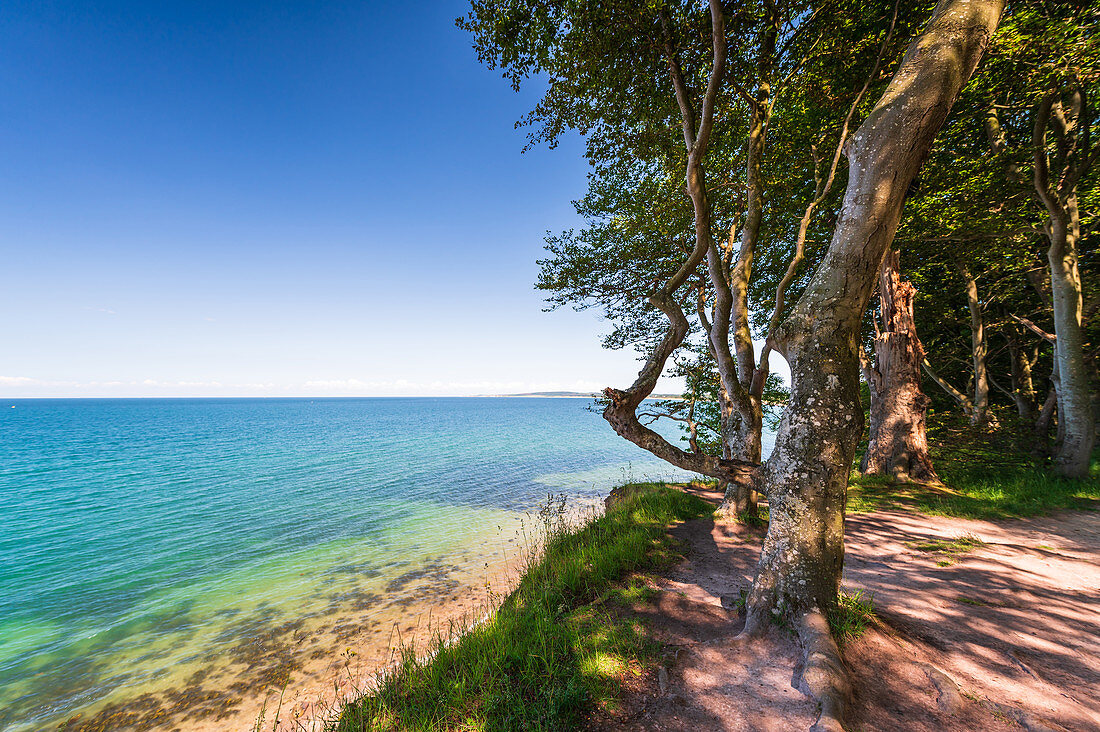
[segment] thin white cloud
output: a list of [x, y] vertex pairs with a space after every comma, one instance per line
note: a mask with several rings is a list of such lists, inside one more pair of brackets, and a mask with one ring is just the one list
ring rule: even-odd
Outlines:
[[0, 375], [0, 385], [7, 386], [22, 386], [41, 385], [44, 383], [39, 380], [21, 376], [6, 376]]

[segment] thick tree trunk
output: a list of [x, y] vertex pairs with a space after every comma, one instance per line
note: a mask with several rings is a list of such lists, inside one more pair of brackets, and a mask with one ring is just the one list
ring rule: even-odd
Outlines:
[[884, 94], [848, 145], [849, 181], [831, 244], [798, 303], [770, 339], [792, 367], [792, 396], [783, 417], [773, 453], [761, 471], [760, 485], [767, 491], [771, 519], [747, 607], [746, 635], [758, 632], [776, 615], [793, 619], [816, 609], [831, 611], [836, 605], [843, 560], [844, 509], [849, 471], [863, 424], [858, 385], [857, 340], [862, 316], [883, 257], [895, 234], [906, 193], [962, 86], [973, 71], [998, 22], [1004, 0], [940, 0], [926, 29], [913, 41]]
[[920, 381], [924, 350], [917, 335], [913, 311], [915, 287], [900, 277], [898, 251], [892, 250], [885, 255], [879, 279], [880, 311], [881, 326], [874, 341], [875, 363], [867, 369], [871, 397], [870, 408], [870, 439], [861, 467], [864, 474], [890, 475], [899, 482], [939, 482], [928, 449], [925, 416], [930, 399], [921, 391]]
[[1050, 247], [1048, 254], [1051, 272], [1056, 340], [1055, 355], [1058, 365], [1058, 415], [1061, 440], [1055, 460], [1055, 471], [1068, 477], [1082, 478], [1088, 476], [1090, 459], [1095, 440], [1095, 426], [1088, 370], [1085, 362], [1082, 320], [1082, 294], [1076, 247], [1079, 229], [1076, 201], [1073, 196], [1069, 202], [1067, 220], [1054, 219], [1049, 228]]
[[[1088, 367], [1085, 361], [1082, 321], [1082, 291], [1077, 249], [1080, 236], [1080, 216], [1077, 197], [1078, 183], [1100, 150], [1090, 148], [1089, 117], [1084, 91], [1078, 87], [1046, 95], [1037, 108], [1033, 127], [1034, 187], [1049, 216], [1044, 229], [1050, 245], [1047, 254], [1050, 269], [1055, 331], [1055, 363], [1057, 375], [1058, 425], [1060, 436], [1055, 462], [1055, 470], [1064, 476], [1078, 478], [1087, 477], [1096, 428]], [[1056, 134], [1054, 162], [1062, 169], [1051, 171], [1047, 139], [1047, 126], [1054, 126]]]
[[[731, 412], [723, 427], [723, 458], [759, 464], [761, 460], [762, 450], [762, 407], [759, 399], [745, 393], [744, 404], [738, 409]], [[754, 483], [749, 481], [729, 482], [725, 487], [723, 503], [719, 511], [741, 517], [754, 517], [758, 515], [757, 489]]]

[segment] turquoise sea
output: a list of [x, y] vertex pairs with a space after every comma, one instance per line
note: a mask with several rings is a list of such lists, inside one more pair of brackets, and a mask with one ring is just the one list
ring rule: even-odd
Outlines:
[[[299, 669], [298, 650], [312, 631], [335, 628], [337, 640], [367, 631], [364, 623], [319, 620], [331, 616], [360, 620], [406, 607], [417, 593], [443, 595], [460, 584], [447, 573], [462, 563], [476, 564], [551, 493], [592, 500], [626, 479], [675, 479], [685, 475], [614, 435], [587, 399], [493, 398], [379, 398], [375, 399], [238, 399], [26, 400], [0, 402], [0, 730], [56, 728], [58, 721], [186, 676], [191, 689], [213, 669], [231, 668], [242, 693]], [[326, 647], [315, 638], [314, 656], [323, 656]]]

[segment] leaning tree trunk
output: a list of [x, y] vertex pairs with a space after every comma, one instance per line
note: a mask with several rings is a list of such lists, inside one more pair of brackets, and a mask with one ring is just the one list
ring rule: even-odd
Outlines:
[[870, 438], [861, 467], [863, 474], [888, 475], [901, 482], [939, 482], [929, 452], [926, 431], [925, 415], [930, 399], [921, 391], [921, 367], [925, 352], [917, 335], [913, 309], [915, 286], [900, 277], [899, 252], [890, 249], [885, 256], [879, 278], [880, 314], [881, 324], [874, 342], [875, 361], [866, 371], [871, 394], [870, 411]]
[[883, 257], [896, 232], [906, 192], [922, 164], [957, 95], [976, 66], [998, 22], [1004, 0], [940, 0], [926, 29], [913, 41], [887, 89], [848, 145], [849, 180], [832, 241], [800, 300], [770, 339], [790, 364], [792, 381], [791, 402], [784, 414], [773, 453], [761, 470], [761, 483], [769, 500], [770, 521], [754, 583], [747, 601], [746, 635], [761, 631], [777, 615], [801, 622], [803, 614], [817, 610], [831, 611], [836, 606], [843, 561], [844, 511], [849, 470], [863, 425], [859, 398], [857, 343], [862, 316]]

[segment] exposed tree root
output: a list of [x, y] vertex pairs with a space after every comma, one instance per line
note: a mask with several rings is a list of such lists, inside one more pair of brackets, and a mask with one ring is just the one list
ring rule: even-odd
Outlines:
[[800, 690], [816, 699], [819, 704], [819, 717], [810, 732], [844, 732], [843, 719], [845, 709], [852, 696], [851, 682], [837, 646], [830, 632], [826, 616], [816, 608], [804, 614], [797, 622], [797, 633], [803, 649], [804, 659], [800, 682]]
[[954, 679], [937, 667], [923, 662], [922, 667], [937, 691], [937, 705], [940, 710], [953, 714], [964, 705], [959, 685]]

